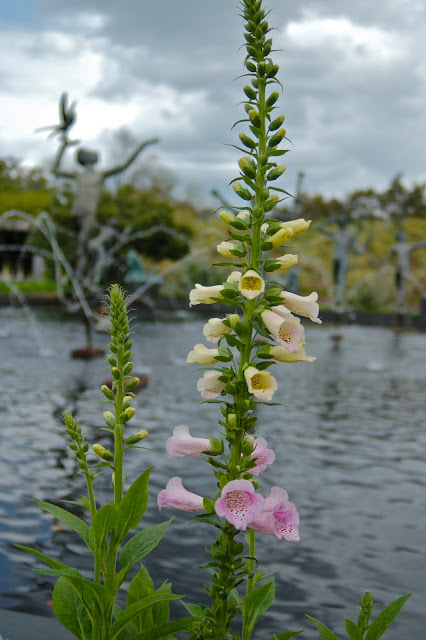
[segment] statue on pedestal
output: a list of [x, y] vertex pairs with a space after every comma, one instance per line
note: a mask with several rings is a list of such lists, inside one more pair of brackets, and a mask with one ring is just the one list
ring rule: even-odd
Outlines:
[[[366, 250], [371, 238], [369, 236], [363, 245], [359, 244], [358, 240], [359, 232], [352, 226], [348, 228], [350, 220], [347, 216], [337, 216], [325, 222], [318, 225], [317, 229], [332, 239], [333, 243], [333, 279], [335, 286], [335, 305], [337, 309], [342, 310], [344, 305], [344, 301], [346, 284], [346, 279], [348, 268], [348, 260], [351, 249], [358, 255], [363, 254]], [[338, 225], [338, 230], [334, 231], [327, 229], [331, 225]]]
[[397, 295], [397, 310], [400, 314], [405, 312], [406, 282], [409, 277], [410, 265], [410, 256], [413, 251], [420, 248], [426, 248], [426, 240], [410, 243], [406, 241], [406, 234], [401, 230], [395, 231], [395, 238], [396, 242], [392, 245], [388, 255], [388, 259], [394, 257], [395, 259], [395, 287]]

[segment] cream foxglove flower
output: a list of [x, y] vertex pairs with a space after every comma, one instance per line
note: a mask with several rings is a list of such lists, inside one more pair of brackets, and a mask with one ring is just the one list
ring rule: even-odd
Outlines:
[[294, 266], [294, 265], [298, 264], [298, 256], [296, 255], [291, 254], [287, 254], [280, 257], [273, 259], [281, 266], [276, 270], [282, 270], [287, 269]]
[[225, 387], [225, 383], [219, 380], [219, 376], [220, 378], [222, 374], [222, 371], [210, 370], [204, 373], [202, 378], [198, 380], [197, 385], [197, 389], [201, 394], [204, 400], [213, 399], [217, 397], [223, 391]]
[[191, 307], [198, 304], [212, 304], [216, 302], [216, 298], [222, 298], [221, 293], [223, 289], [223, 285], [204, 286], [196, 283], [195, 288], [190, 291], [189, 296], [189, 306]]
[[321, 320], [318, 318], [319, 310], [319, 306], [317, 302], [318, 296], [317, 292], [313, 292], [307, 296], [302, 296], [286, 291], [282, 291], [280, 295], [283, 300], [283, 305], [292, 312], [294, 313], [308, 318], [315, 323], [321, 324]]
[[292, 229], [294, 235], [295, 234], [296, 234], [304, 231], [309, 228], [310, 224], [311, 224], [311, 220], [307, 221], [304, 219], [295, 219], [297, 220], [285, 221], [284, 226], [288, 228], [288, 227]]
[[257, 272], [251, 269], [243, 274], [238, 283], [238, 288], [241, 294], [245, 297], [250, 300], [255, 298], [259, 295], [264, 292], [265, 286], [265, 282]]
[[274, 234], [266, 239], [266, 241], [271, 243], [274, 248], [278, 247], [284, 244], [287, 240], [293, 236], [293, 231], [290, 227], [284, 226]]
[[189, 352], [186, 362], [192, 364], [207, 365], [211, 365], [217, 362], [216, 358], [219, 354], [218, 349], [208, 349], [205, 345], [201, 344], [195, 344], [194, 349]]
[[233, 242], [229, 241], [225, 241], [217, 245], [217, 252], [226, 257], [235, 257], [233, 253], [231, 251], [235, 249], [235, 245]]
[[233, 271], [228, 277], [227, 279], [227, 283], [232, 284], [237, 284], [240, 280], [242, 276], [241, 272], [237, 271]]
[[316, 358], [311, 356], [307, 356], [305, 349], [302, 341], [298, 346], [298, 352], [292, 353], [284, 346], [269, 346], [269, 354], [275, 359], [280, 362], [289, 363], [302, 362], [304, 361], [312, 363], [315, 362]]
[[272, 399], [273, 395], [277, 388], [277, 383], [274, 377], [266, 371], [260, 371], [254, 367], [250, 366], [245, 369], [244, 374], [249, 392], [251, 393], [260, 400], [265, 401], [269, 401]]
[[232, 328], [225, 325], [223, 322], [226, 318], [221, 319], [217, 318], [210, 318], [203, 328], [203, 334], [209, 342], [217, 344], [220, 338], [221, 338], [226, 334], [232, 333]]
[[298, 353], [298, 344], [304, 339], [304, 329], [299, 319], [289, 314], [285, 318], [271, 310], [265, 310], [261, 315], [263, 323], [279, 342], [287, 348], [291, 353]]

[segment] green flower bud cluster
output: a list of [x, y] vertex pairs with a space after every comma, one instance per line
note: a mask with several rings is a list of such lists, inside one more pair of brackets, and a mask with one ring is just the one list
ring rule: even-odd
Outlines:
[[66, 433], [70, 440], [68, 444], [76, 459], [79, 467], [82, 472], [86, 474], [92, 473], [88, 469], [86, 457], [89, 449], [89, 444], [85, 439], [81, 428], [71, 414], [64, 412], [63, 417]]

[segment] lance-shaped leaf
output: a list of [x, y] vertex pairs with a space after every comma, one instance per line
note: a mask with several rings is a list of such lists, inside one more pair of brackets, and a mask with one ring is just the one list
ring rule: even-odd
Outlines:
[[378, 640], [383, 635], [398, 615], [405, 603], [412, 594], [411, 593], [397, 599], [389, 605], [380, 613], [369, 627], [364, 640]]
[[115, 504], [106, 504], [97, 511], [93, 517], [89, 532], [90, 542], [94, 548], [98, 548], [102, 547], [109, 532], [118, 525], [120, 516], [118, 508]]
[[252, 631], [261, 615], [271, 606], [275, 596], [275, 584], [273, 580], [254, 590], [249, 593], [244, 602], [244, 622], [250, 631]]
[[67, 565], [52, 558], [34, 549], [25, 546], [19, 545], [15, 545], [16, 547], [29, 553], [37, 557], [42, 560], [49, 565], [54, 569], [59, 570], [63, 570], [73, 572], [74, 575], [81, 577], [83, 577], [80, 572], [76, 569], [72, 568]]
[[357, 625], [352, 620], [345, 618], [345, 624], [347, 633], [350, 640], [363, 640], [362, 636], [361, 631]]
[[92, 625], [90, 619], [80, 598], [65, 577], [60, 577], [56, 583], [53, 592], [52, 598], [53, 610], [59, 622], [79, 640], [91, 640], [92, 636]]
[[143, 612], [150, 608], [157, 603], [167, 601], [178, 600], [184, 597], [168, 593], [156, 593], [153, 595], [147, 597], [128, 606], [116, 619], [109, 628], [109, 640], [114, 640], [125, 627], [135, 618]]
[[339, 639], [333, 632], [320, 622], [314, 618], [308, 615], [307, 614], [308, 619], [310, 619], [316, 626], [320, 634], [321, 640], [339, 640]]
[[289, 631], [280, 633], [275, 635], [271, 638], [268, 640], [289, 640], [295, 636], [304, 632], [304, 630], [300, 631]]
[[40, 508], [52, 515], [63, 524], [77, 533], [91, 549], [89, 534], [89, 527], [84, 521], [58, 506], [34, 498], [35, 501]]
[[118, 529], [118, 535], [119, 539], [123, 540], [127, 534], [129, 530], [135, 528], [140, 522], [146, 510], [148, 503], [148, 483], [150, 474], [152, 467], [144, 472], [131, 486], [124, 495], [119, 505], [120, 521]]
[[173, 519], [169, 520], [141, 531], [128, 541], [123, 548], [120, 555], [120, 578], [124, 579], [134, 564], [140, 561], [154, 549], [162, 539]]
[[154, 628], [149, 629], [135, 636], [133, 640], [162, 640], [176, 633], [188, 631], [192, 630], [194, 623], [194, 618], [181, 618], [177, 620], [160, 625]]

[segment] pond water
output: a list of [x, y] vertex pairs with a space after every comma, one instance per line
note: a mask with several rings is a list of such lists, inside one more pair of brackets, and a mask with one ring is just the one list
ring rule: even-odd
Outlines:
[[[264, 572], [276, 571], [277, 601], [265, 619], [261, 635], [265, 638], [282, 630], [309, 628], [304, 613], [317, 617], [343, 636], [343, 617], [356, 617], [359, 593], [370, 587], [381, 606], [412, 590], [413, 594], [388, 637], [418, 640], [424, 639], [426, 584], [425, 529], [426, 497], [426, 433], [424, 420], [425, 334], [395, 333], [391, 330], [353, 326], [341, 327], [342, 339], [337, 345], [329, 338], [334, 328], [326, 325], [319, 327], [307, 324], [308, 353], [317, 357], [316, 364], [279, 365], [273, 370], [280, 386], [276, 396], [284, 407], [258, 407], [258, 429], [275, 451], [278, 460], [261, 475], [262, 493], [266, 495], [274, 484], [285, 488], [301, 515], [301, 542], [296, 545], [258, 534], [257, 554]], [[36, 311], [39, 334], [36, 340], [26, 317], [19, 308], [1, 308], [0, 317], [0, 607], [51, 616], [51, 581], [30, 571], [39, 562], [12, 547], [15, 542], [33, 547], [87, 572], [91, 560], [72, 532], [56, 528], [50, 516], [38, 510], [31, 496], [53, 501], [78, 498], [84, 490], [84, 482], [67, 452], [61, 419], [63, 410], [76, 413], [91, 443], [98, 441], [108, 446], [108, 434], [100, 431], [104, 406], [99, 388], [108, 374], [103, 358], [87, 362], [70, 360], [69, 351], [83, 344], [83, 331], [79, 321], [52, 310]], [[209, 496], [216, 492], [209, 467], [200, 459], [167, 459], [164, 442], [177, 424], [187, 424], [193, 434], [204, 437], [217, 434], [218, 405], [199, 405], [200, 398], [194, 384], [200, 375], [185, 364], [186, 355], [196, 342], [201, 342], [203, 320], [195, 313], [158, 322], [138, 321], [134, 332], [135, 372], [150, 371], [150, 386], [140, 393], [131, 432], [147, 428], [150, 451], [132, 451], [128, 456], [129, 478], [133, 479], [147, 467], [154, 465], [145, 526], [176, 516], [164, 540], [146, 563], [157, 584], [169, 577], [176, 593], [187, 594], [188, 600], [203, 601], [204, 572], [196, 569], [194, 564], [205, 562], [204, 545], [209, 544], [211, 532], [204, 524], [187, 527], [191, 516], [180, 512], [158, 512], [154, 498], [171, 476], [180, 475], [187, 489]], [[110, 490], [107, 476], [97, 479], [97, 494], [104, 499]], [[311, 629], [303, 637], [319, 638]], [[106, 336], [98, 335], [97, 342], [106, 344]]]

